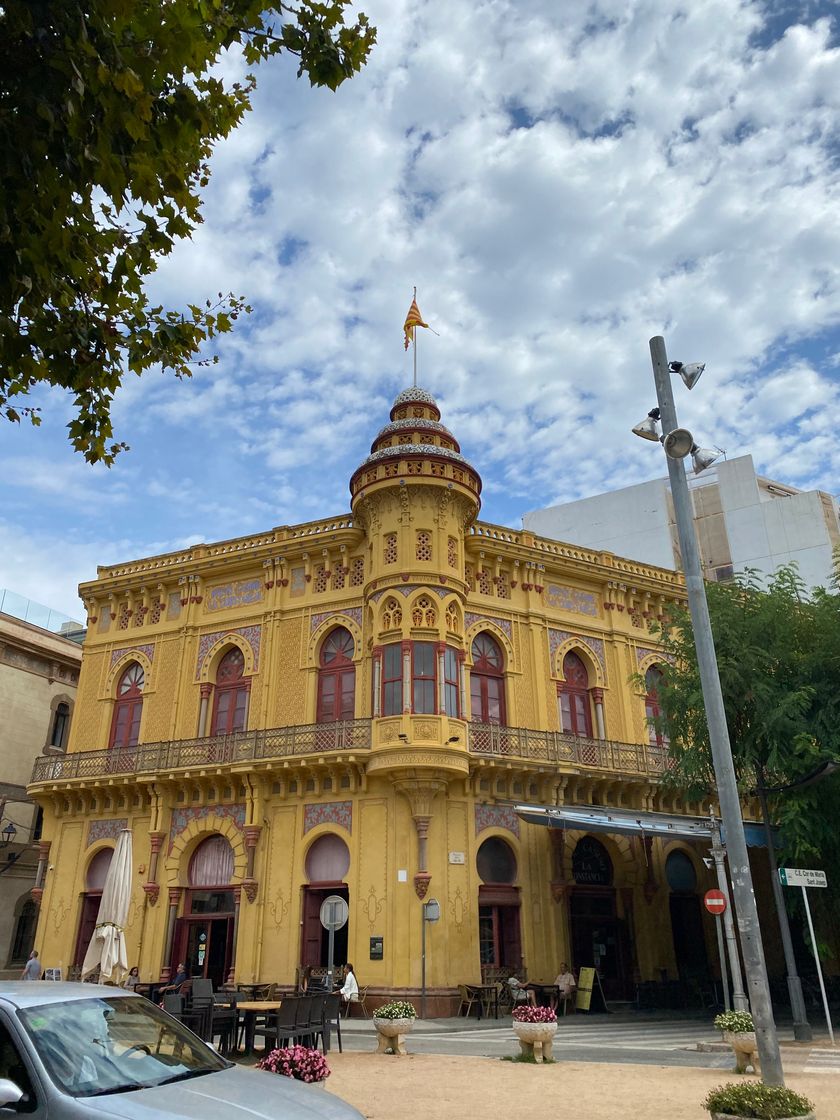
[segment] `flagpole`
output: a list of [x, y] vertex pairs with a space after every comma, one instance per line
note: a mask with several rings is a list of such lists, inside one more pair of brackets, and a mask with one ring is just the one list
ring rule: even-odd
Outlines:
[[417, 383], [417, 330], [416, 326], [413, 330], [413, 385], [416, 389]]

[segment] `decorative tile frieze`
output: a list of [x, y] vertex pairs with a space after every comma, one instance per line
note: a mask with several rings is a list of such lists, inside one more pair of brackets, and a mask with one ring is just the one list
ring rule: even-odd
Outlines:
[[244, 829], [246, 812], [244, 803], [231, 805], [214, 805], [187, 807], [175, 809], [172, 814], [168, 842], [168, 849], [170, 853], [176, 839], [188, 826], [193, 821], [197, 821], [212, 816], [230, 819], [240, 831]]
[[361, 629], [362, 623], [362, 609], [359, 607], [351, 607], [336, 611], [320, 612], [312, 615], [310, 621], [310, 631], [311, 633], [318, 629], [327, 619], [334, 619], [339, 622], [342, 615], [350, 619]]
[[672, 662], [673, 658], [668, 654], [665, 653], [662, 649], [637, 646], [635, 651], [637, 667], [640, 667], [645, 660], [650, 657], [655, 657], [660, 661]]
[[574, 613], [596, 617], [598, 613], [597, 595], [562, 585], [548, 584], [546, 591], [546, 602], [548, 606]]
[[127, 828], [127, 818], [96, 820], [89, 821], [86, 847], [105, 839], [116, 841], [121, 831]]
[[570, 639], [574, 639], [575, 643], [587, 648], [600, 664], [604, 680], [606, 683], [607, 673], [604, 643], [602, 639], [587, 636], [583, 636], [563, 630], [548, 628], [551, 663], [553, 665], [556, 652], [558, 648]]
[[248, 643], [252, 651], [254, 672], [258, 672], [261, 640], [261, 625], [256, 625], [234, 629], [219, 631], [202, 635], [200, 639], [196, 667], [196, 679], [200, 675], [201, 667], [208, 652], [219, 640], [227, 635], [237, 635]]
[[136, 652], [141, 654], [146, 657], [149, 662], [153, 662], [154, 652], [155, 648], [153, 644], [143, 644], [123, 647], [113, 650], [111, 654], [110, 668], [113, 668], [116, 663], [126, 655]]
[[477, 837], [486, 828], [501, 828], [509, 831], [518, 838], [520, 834], [520, 823], [519, 818], [511, 806], [487, 805], [477, 804], [475, 808], [475, 833]]
[[246, 580], [236, 580], [208, 587], [205, 596], [205, 607], [207, 611], [212, 612], [262, 602], [264, 598], [264, 587], [262, 579], [255, 578]]
[[476, 623], [490, 623], [496, 626], [504, 632], [508, 638], [512, 640], [512, 624], [511, 620], [487, 615], [481, 615], [470, 612], [465, 612], [464, 620], [467, 631]]
[[348, 833], [352, 831], [352, 801], [341, 801], [322, 804], [311, 804], [304, 807], [304, 825], [303, 829], [304, 835], [312, 829], [322, 824], [332, 823], [346, 829]]

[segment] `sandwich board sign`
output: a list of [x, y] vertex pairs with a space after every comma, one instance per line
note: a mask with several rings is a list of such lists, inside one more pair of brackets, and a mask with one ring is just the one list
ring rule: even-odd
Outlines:
[[[582, 967], [579, 971], [575, 1006], [577, 1010], [598, 1010], [609, 1011], [597, 969], [593, 967]], [[595, 1006], [591, 1003], [595, 996]]]

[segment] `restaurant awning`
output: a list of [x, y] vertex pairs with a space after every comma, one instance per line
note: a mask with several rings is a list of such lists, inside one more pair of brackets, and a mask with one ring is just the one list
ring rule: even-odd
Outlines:
[[[558, 828], [567, 828], [591, 832], [624, 833], [652, 836], [711, 839], [711, 828], [709, 818], [592, 806], [566, 806], [550, 807], [521, 804], [515, 804], [514, 810], [520, 818], [528, 823]], [[763, 825], [744, 821], [747, 846], [758, 847], [766, 846]], [[725, 830], [721, 824], [721, 835], [725, 844]]]

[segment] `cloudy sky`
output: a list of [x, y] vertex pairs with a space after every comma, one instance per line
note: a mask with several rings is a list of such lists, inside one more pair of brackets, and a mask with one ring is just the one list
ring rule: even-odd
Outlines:
[[[222, 360], [184, 383], [153, 374], [127, 382], [114, 407], [116, 435], [132, 446], [111, 470], [89, 467], [66, 443], [67, 405], [59, 395], [44, 400], [44, 425], [0, 430], [0, 584], [79, 618], [76, 584], [109, 563], [343, 512], [348, 508], [347, 480], [387, 416], [392, 398], [412, 380], [400, 329], [416, 284], [420, 309], [439, 335], [419, 331], [419, 383], [436, 394], [446, 422], [484, 478], [484, 519], [517, 526], [524, 511], [665, 474], [660, 452], [628, 431], [654, 403], [648, 337], [664, 333], [671, 358], [706, 361], [707, 371], [691, 395], [678, 386], [680, 420], [703, 443], [754, 456], [758, 470], [789, 483], [837, 492], [840, 449], [840, 23], [831, 2], [720, 0], [363, 0], [380, 36], [366, 71], [332, 95], [296, 80], [294, 59], [263, 65], [252, 114], [215, 155], [203, 226], [158, 272], [154, 291], [176, 307], [228, 289], [245, 295], [256, 310], [216, 350]], [[235, 78], [241, 63], [231, 57], [224, 73]]]

